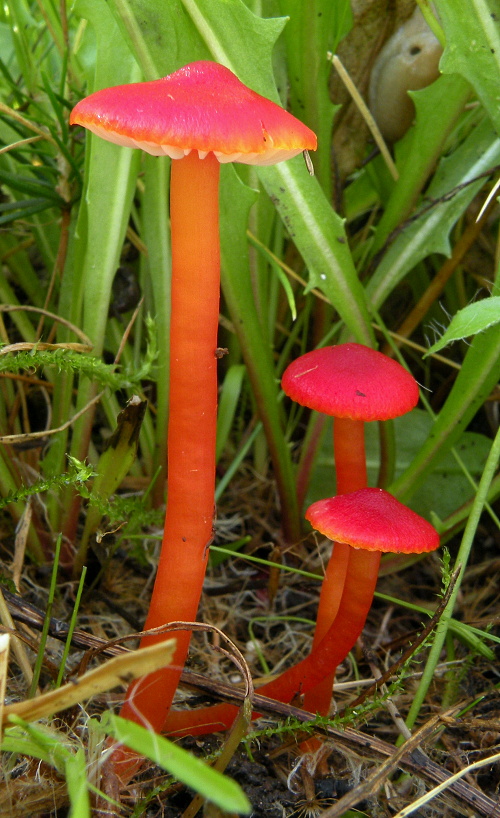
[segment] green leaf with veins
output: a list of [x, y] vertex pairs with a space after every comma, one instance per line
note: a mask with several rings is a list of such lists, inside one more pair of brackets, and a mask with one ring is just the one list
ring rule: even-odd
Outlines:
[[500, 135], [500, 0], [435, 0], [436, 7], [442, 22], [446, 37], [446, 48], [439, 66], [444, 73], [458, 73], [468, 80], [487, 111], [498, 134]]
[[442, 337], [427, 351], [426, 356], [435, 353], [450, 343], [456, 340], [462, 339], [483, 331], [489, 327], [500, 322], [500, 296], [493, 296], [474, 303], [470, 304], [455, 314], [452, 319], [448, 328]]

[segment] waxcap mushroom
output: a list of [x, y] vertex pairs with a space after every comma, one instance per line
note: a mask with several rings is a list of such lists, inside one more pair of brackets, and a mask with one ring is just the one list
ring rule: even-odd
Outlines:
[[357, 491], [318, 501], [312, 504], [308, 509], [305, 516], [314, 528], [332, 540], [348, 544], [354, 548], [372, 551], [406, 553], [417, 553], [429, 552], [438, 548], [440, 543], [439, 535], [432, 525], [418, 514], [401, 503], [385, 490], [377, 488], [364, 488]]
[[112, 87], [100, 90], [81, 100], [71, 112], [70, 124], [80, 124], [104, 139], [123, 146], [141, 149], [153, 155], [167, 155], [174, 159], [182, 158], [194, 149], [202, 159], [211, 151], [221, 163], [235, 162], [266, 165], [286, 160], [305, 150], [316, 150], [317, 138], [309, 128], [279, 106], [248, 88], [227, 68], [212, 61], [199, 61], [187, 65], [161, 79]]
[[282, 387], [286, 394], [296, 402], [322, 413], [337, 417], [363, 421], [386, 420], [405, 414], [416, 406], [419, 396], [418, 386], [412, 375], [397, 362], [370, 347], [355, 343], [348, 343], [325, 347], [304, 354], [289, 365], [283, 374]]

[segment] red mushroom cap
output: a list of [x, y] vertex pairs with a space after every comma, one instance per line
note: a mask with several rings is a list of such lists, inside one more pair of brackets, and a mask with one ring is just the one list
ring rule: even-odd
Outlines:
[[416, 406], [419, 396], [418, 386], [413, 376], [396, 361], [369, 347], [355, 343], [348, 343], [314, 350], [293, 361], [283, 373], [282, 388], [287, 395], [298, 403], [320, 412], [337, 417], [363, 421], [386, 420], [405, 414]]
[[353, 547], [372, 551], [410, 553], [422, 553], [437, 549], [440, 543], [439, 535], [432, 525], [415, 512], [403, 505], [386, 491], [376, 488], [364, 488], [357, 491], [318, 501], [312, 504], [308, 509], [305, 516], [314, 528], [332, 540], [348, 544]]
[[80, 124], [105, 139], [120, 145], [141, 149], [154, 155], [167, 155], [173, 158], [181, 158], [195, 149], [202, 158], [212, 151], [221, 163], [236, 161], [248, 164], [273, 164], [290, 158], [305, 150], [315, 150], [317, 145], [316, 135], [302, 123], [279, 106], [246, 87], [230, 70], [214, 62], [198, 60], [161, 79], [106, 88], [80, 100], [71, 113], [70, 124]]

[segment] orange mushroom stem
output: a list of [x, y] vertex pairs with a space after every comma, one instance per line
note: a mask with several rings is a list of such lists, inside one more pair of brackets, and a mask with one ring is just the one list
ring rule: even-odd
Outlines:
[[[215, 458], [217, 396], [217, 344], [219, 292], [218, 186], [220, 166], [213, 154], [202, 159], [194, 152], [172, 164], [170, 195], [172, 258], [170, 346], [170, 392], [168, 438], [168, 493], [162, 546], [145, 629], [153, 629], [172, 621], [195, 621], [204, 580], [214, 521]], [[160, 730], [178, 683], [188, 650], [191, 632], [178, 630], [175, 634], [177, 644], [172, 665], [132, 684], [121, 712], [122, 717], [136, 719], [138, 711], [146, 723]], [[165, 640], [166, 633], [142, 638], [141, 647]]]

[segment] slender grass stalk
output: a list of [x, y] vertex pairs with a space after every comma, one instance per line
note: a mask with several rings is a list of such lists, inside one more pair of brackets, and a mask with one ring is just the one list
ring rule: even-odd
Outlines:
[[460, 568], [459, 576], [448, 603], [443, 612], [440, 623], [436, 631], [423, 674], [413, 698], [412, 702], [406, 721], [407, 726], [411, 729], [416, 721], [430, 685], [432, 681], [448, 631], [450, 622], [474, 541], [481, 514], [484, 508], [491, 483], [497, 470], [500, 458], [500, 428], [492, 444], [491, 449], [478, 488], [455, 561], [455, 569]]
[[54, 559], [51, 576], [47, 605], [44, 622], [40, 639], [39, 647], [33, 671], [33, 676], [27, 696], [29, 698], [33, 698], [36, 692], [41, 672], [45, 654], [46, 644], [48, 636], [52, 611], [55, 595], [60, 554], [61, 550], [62, 535], [60, 534], [57, 539], [55, 547]]
[[59, 671], [55, 686], [58, 689], [61, 685], [63, 680], [66, 667], [66, 662], [70, 651], [73, 634], [77, 623], [77, 619], [82, 595], [84, 588], [87, 569], [85, 565], [82, 569], [74, 605], [71, 616], [68, 632], [60, 662]]

